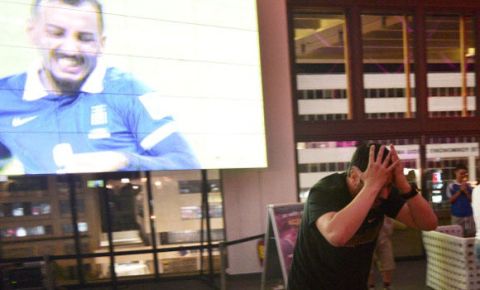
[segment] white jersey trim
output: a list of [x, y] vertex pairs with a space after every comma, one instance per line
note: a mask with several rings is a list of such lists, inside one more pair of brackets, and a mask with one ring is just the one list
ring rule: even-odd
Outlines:
[[177, 129], [174, 123], [170, 122], [166, 124], [157, 129], [150, 134], [145, 137], [140, 143], [141, 147], [146, 150], [149, 150], [166, 138], [177, 131]]

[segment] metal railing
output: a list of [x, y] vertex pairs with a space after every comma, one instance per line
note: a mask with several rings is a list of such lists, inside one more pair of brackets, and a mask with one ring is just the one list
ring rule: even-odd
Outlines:
[[238, 244], [258, 239], [263, 238], [264, 238], [265, 234], [261, 234], [253, 236], [244, 238], [230, 241], [224, 241], [219, 243], [220, 263], [220, 289], [223, 290], [227, 290], [226, 286], [227, 282], [226, 282], [227, 254], [227, 247], [229, 246]]

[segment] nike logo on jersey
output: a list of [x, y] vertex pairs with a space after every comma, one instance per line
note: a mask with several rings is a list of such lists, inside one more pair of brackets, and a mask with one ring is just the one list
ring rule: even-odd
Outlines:
[[22, 117], [16, 117], [12, 119], [12, 127], [18, 127], [26, 124], [27, 123], [32, 121], [38, 117], [38, 116], [34, 115], [36, 116]]

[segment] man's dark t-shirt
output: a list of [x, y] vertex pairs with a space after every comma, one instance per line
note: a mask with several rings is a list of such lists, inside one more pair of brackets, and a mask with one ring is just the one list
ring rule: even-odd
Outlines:
[[305, 203], [303, 216], [296, 243], [293, 260], [289, 274], [288, 289], [293, 290], [354, 290], [367, 289], [368, 274], [370, 269], [372, 256], [376, 240], [383, 221], [384, 215], [395, 218], [405, 202], [399, 195], [396, 189], [392, 190], [387, 200], [377, 207], [370, 210], [366, 218], [359, 229], [345, 247], [334, 247], [323, 237], [316, 227], [315, 222], [319, 217], [328, 212], [339, 211], [348, 205], [354, 199], [347, 188], [346, 179], [346, 173], [336, 173], [323, 178], [313, 186]]

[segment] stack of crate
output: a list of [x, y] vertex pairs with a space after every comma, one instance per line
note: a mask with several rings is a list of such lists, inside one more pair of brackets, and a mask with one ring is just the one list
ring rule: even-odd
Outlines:
[[437, 290], [469, 290], [480, 289], [480, 265], [477, 264], [475, 253], [475, 238], [464, 238], [462, 228], [457, 225], [451, 225], [447, 226], [440, 226], [434, 231], [426, 231], [422, 232], [423, 241], [427, 258], [426, 285]]

